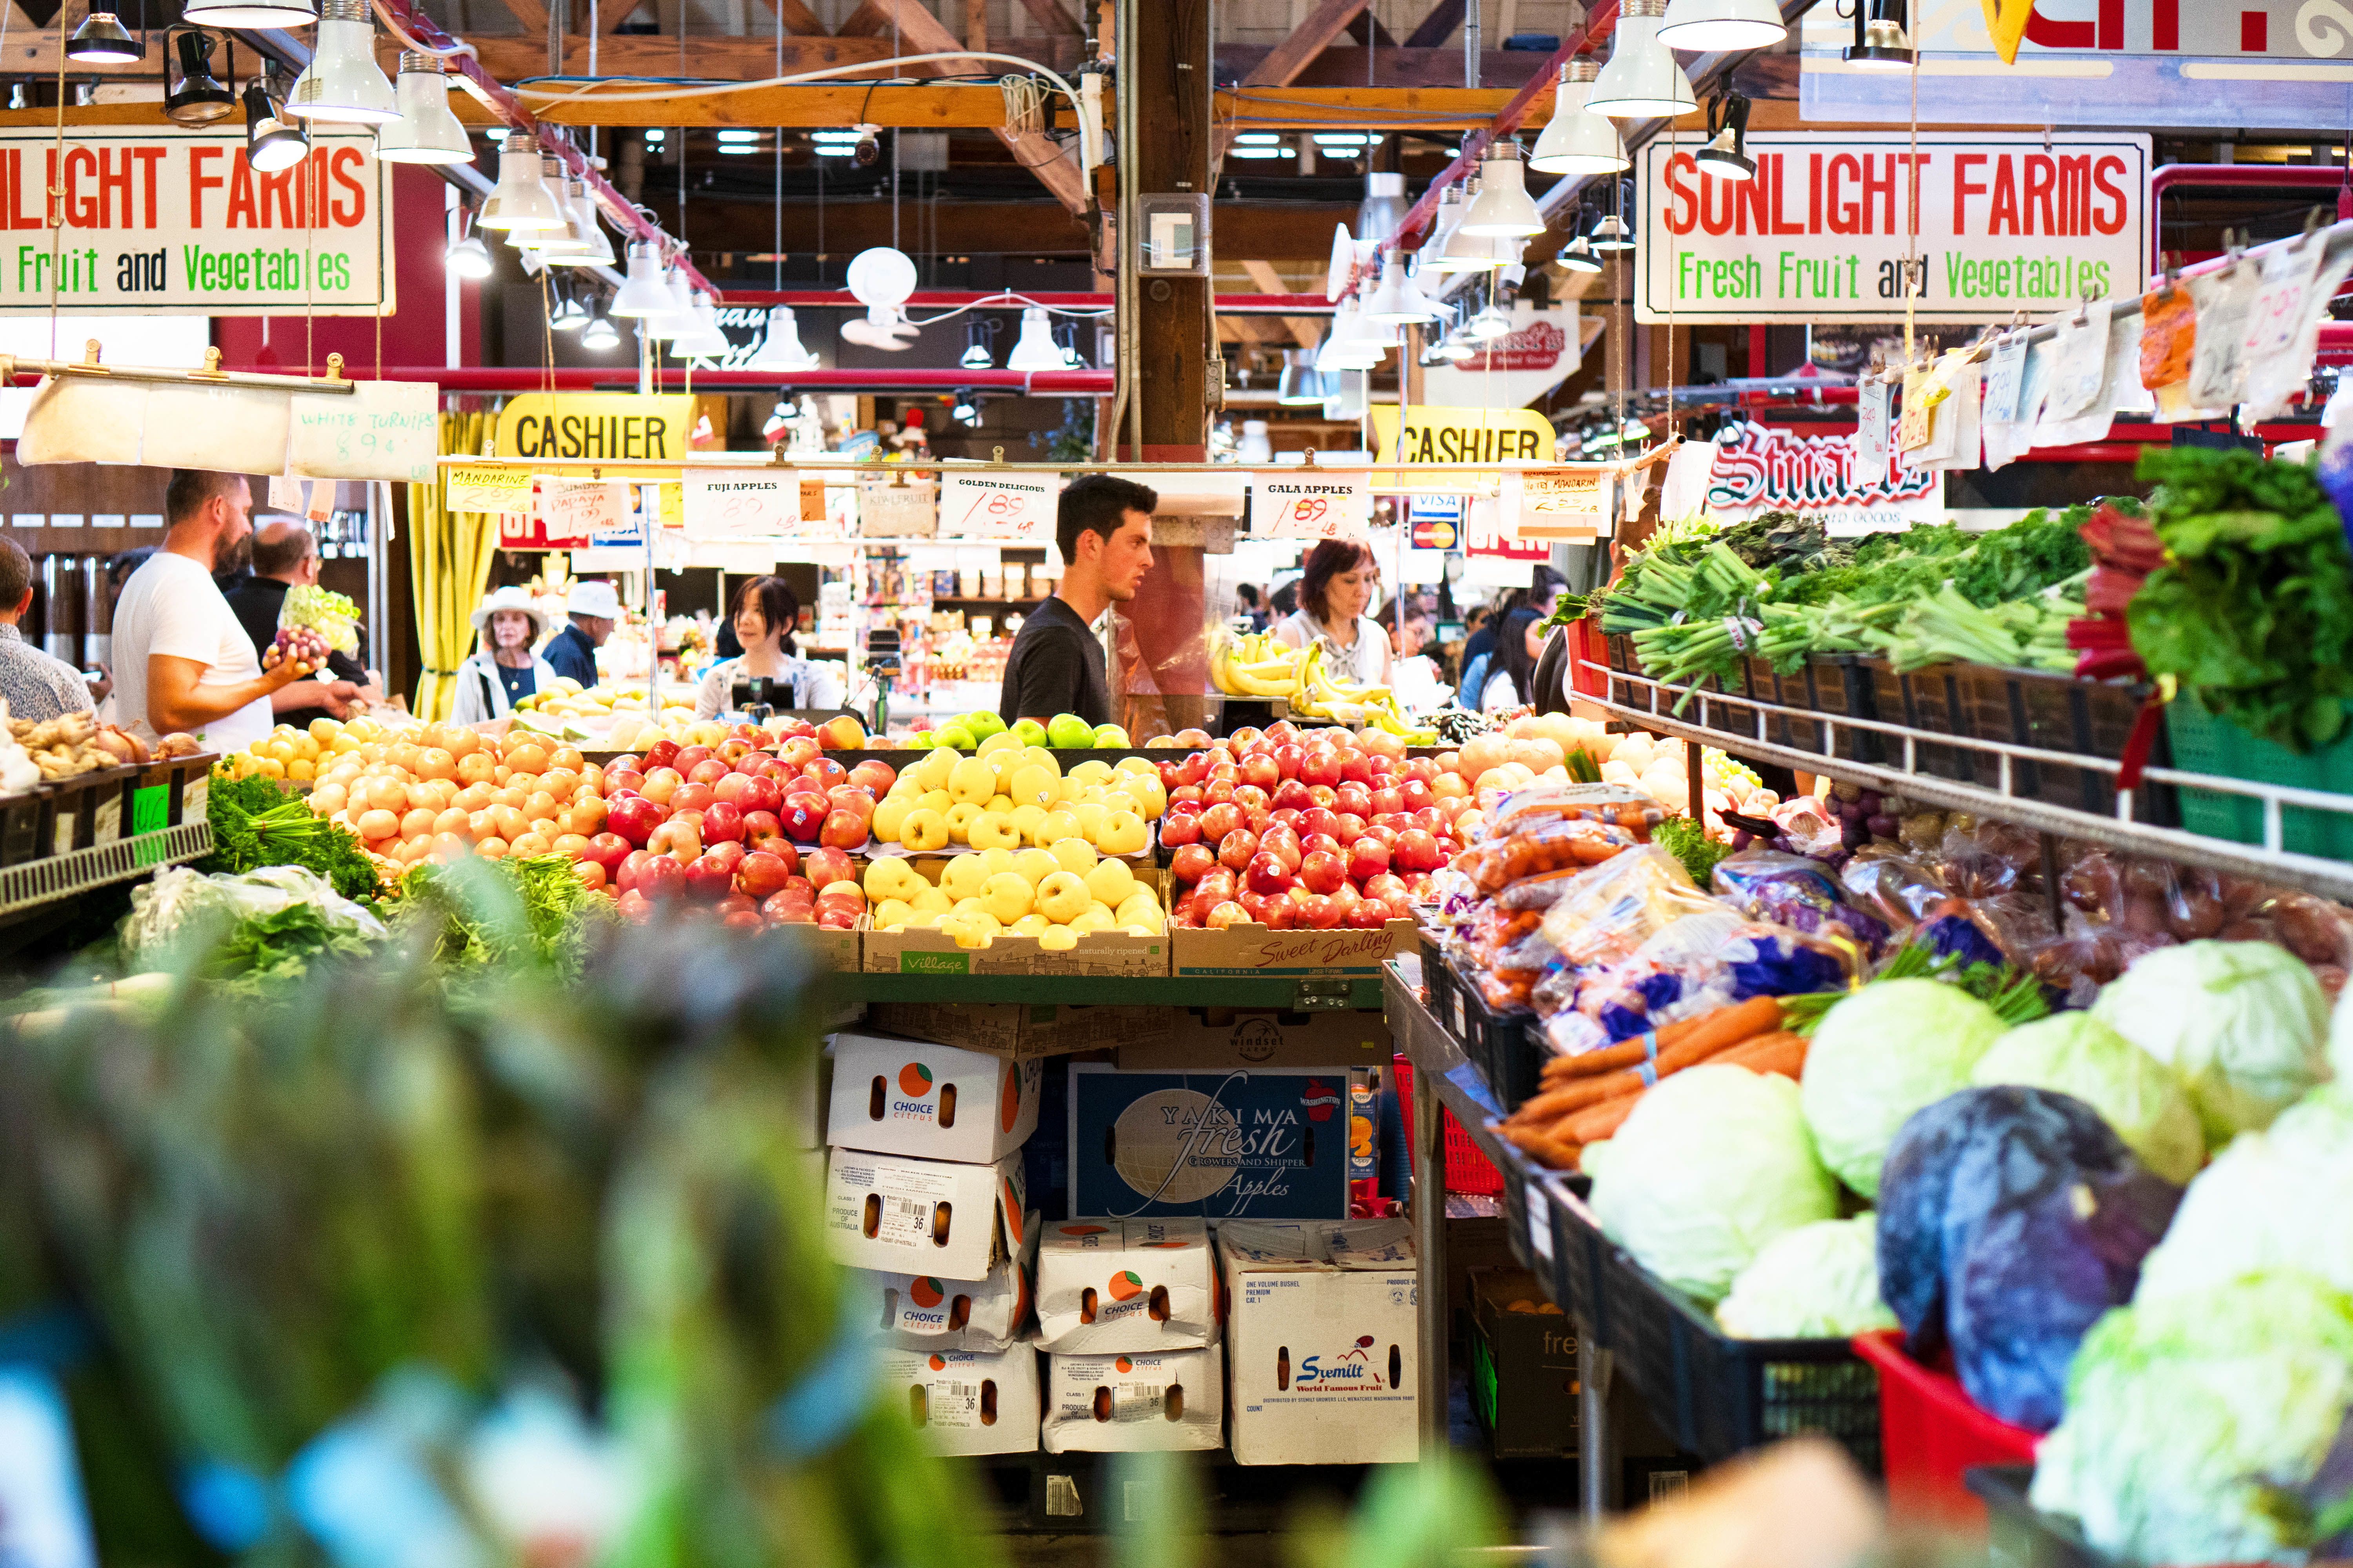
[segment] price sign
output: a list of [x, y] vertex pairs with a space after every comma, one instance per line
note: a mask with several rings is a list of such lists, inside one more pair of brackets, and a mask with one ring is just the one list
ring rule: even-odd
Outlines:
[[2018, 410], [2028, 346], [2024, 333], [2007, 334], [1994, 348], [1987, 372], [1981, 417], [1989, 423], [2015, 423], [2019, 417]]
[[476, 468], [456, 467], [448, 470], [443, 479], [443, 507], [453, 512], [485, 512], [528, 516], [534, 514], [533, 476], [523, 470], [488, 466]]
[[1062, 486], [1059, 475], [976, 473], [950, 470], [940, 476], [939, 531], [943, 537], [1046, 541], [1056, 537], [1057, 502]]
[[543, 476], [537, 478], [536, 513], [548, 548], [601, 544], [600, 535], [622, 534], [628, 540], [636, 540], [627, 485], [617, 481], [585, 480]]
[[288, 473], [298, 477], [427, 483], [432, 479], [438, 446], [438, 388], [429, 382], [360, 382], [351, 395], [297, 394], [291, 398]]
[[2112, 301], [2104, 299], [2093, 301], [2085, 308], [2083, 322], [2062, 325], [2058, 335], [2053, 376], [2046, 407], [2047, 416], [2058, 420], [2094, 414], [2107, 379]]
[[1890, 466], [1889, 426], [1890, 385], [1883, 377], [1867, 374], [1860, 384], [1858, 395], [1858, 430], [1854, 438], [1852, 478], [1855, 487], [1883, 485], [1887, 479]]
[[1262, 471], [1253, 475], [1251, 491], [1251, 531], [1264, 537], [1318, 539], [1362, 538], [1369, 528], [1371, 500], [1367, 476], [1364, 473], [1306, 477], [1295, 472]]
[[1895, 447], [1899, 453], [1907, 453], [1926, 444], [1930, 437], [1934, 416], [1931, 397], [1932, 380], [1924, 371], [1908, 370], [1904, 374], [1902, 404], [1898, 418]]
[[691, 469], [684, 478], [683, 526], [688, 538], [702, 542], [783, 536], [798, 531], [800, 521], [800, 477], [795, 470], [769, 468], [732, 468], [706, 471]]
[[2227, 409], [2237, 402], [2243, 383], [2245, 362], [2241, 353], [2259, 282], [2253, 268], [2235, 264], [2224, 272], [2191, 279], [2189, 286], [2199, 318], [2186, 392], [2189, 400], [2198, 406]]
[[1614, 513], [1614, 477], [1609, 469], [1504, 471], [1497, 512], [1515, 539], [1593, 538], [1610, 526]]

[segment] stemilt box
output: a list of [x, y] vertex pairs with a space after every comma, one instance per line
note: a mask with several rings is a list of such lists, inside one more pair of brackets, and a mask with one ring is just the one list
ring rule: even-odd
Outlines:
[[1017, 1251], [1026, 1226], [1026, 1189], [1018, 1150], [993, 1165], [952, 1163], [836, 1148], [828, 1160], [825, 1223], [833, 1256], [847, 1266], [891, 1274], [920, 1274], [948, 1281], [984, 1281]]
[[981, 1164], [993, 1163], [1020, 1148], [1036, 1126], [1043, 1068], [1036, 1061], [1021, 1062], [943, 1045], [847, 1032], [834, 1036], [832, 1089], [826, 1131], [829, 1143], [840, 1147]]
[[1042, 1440], [1049, 1453], [1178, 1450], [1214, 1450], [1222, 1446], [1223, 1376], [1219, 1349], [1212, 1347], [1154, 1354], [1050, 1355]]
[[1078, 1220], [1046, 1225], [1037, 1255], [1040, 1349], [1061, 1353], [1152, 1352], [1214, 1344], [1219, 1331], [1216, 1268], [1206, 1224], [1198, 1220]]
[[1037, 1352], [1025, 1342], [998, 1352], [889, 1349], [880, 1353], [878, 1377], [885, 1400], [905, 1413], [932, 1451], [945, 1455], [1029, 1454], [1039, 1449], [1040, 1424], [1040, 1385]]
[[1228, 1345], [1235, 1459], [1248, 1465], [1409, 1462], [1418, 1458], [1417, 1283], [1409, 1221], [1384, 1220], [1282, 1226], [1236, 1221], [1219, 1226], [1218, 1243], [1229, 1299]]
[[880, 1298], [878, 1321], [892, 1342], [910, 1349], [955, 1350], [991, 1353], [1006, 1350], [1022, 1335], [1032, 1301], [1028, 1263], [1035, 1254], [1041, 1220], [1032, 1213], [1029, 1234], [1018, 1254], [1000, 1262], [984, 1280], [955, 1281], [927, 1274], [860, 1274], [859, 1282]]

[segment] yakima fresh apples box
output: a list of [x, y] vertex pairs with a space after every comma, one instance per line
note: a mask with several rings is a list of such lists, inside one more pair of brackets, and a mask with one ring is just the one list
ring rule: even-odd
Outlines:
[[1043, 1350], [1065, 1353], [1134, 1352], [1198, 1347], [1214, 1342], [1218, 1333], [1216, 1270], [1207, 1225], [1202, 1220], [1076, 1220], [1045, 1226], [1038, 1252], [1039, 1345]]
[[1293, 1220], [1344, 1218], [1347, 1213], [1348, 1078], [1346, 1072], [1131, 1072], [1099, 1064], [1073, 1063], [1070, 1068], [1071, 1215], [1121, 1219], [1182, 1217]]
[[1409, 1221], [1383, 1220], [1324, 1225], [1281, 1226], [1235, 1222], [1219, 1226], [1218, 1245], [1229, 1300], [1227, 1335], [1234, 1457], [1241, 1464], [1410, 1462], [1418, 1458], [1417, 1280]]
[[832, 1091], [827, 1125], [828, 1142], [839, 1146], [976, 1163], [989, 1163], [1018, 1149], [1035, 1129], [1043, 1066], [942, 1045], [845, 1031], [834, 1036]]
[[997, 1352], [889, 1349], [878, 1354], [877, 1380], [885, 1404], [904, 1411], [932, 1451], [948, 1455], [1018, 1454], [1037, 1452], [1039, 1441], [1041, 1393], [1037, 1352], [1024, 1342]]
[[953, 1163], [837, 1147], [831, 1150], [827, 1171], [825, 1224], [831, 1252], [843, 1265], [891, 1274], [922, 1274], [944, 1280], [984, 1281], [1018, 1250], [1027, 1222], [1022, 1156], [1016, 1151], [993, 1165]]
[[1223, 1381], [1219, 1348], [1212, 1347], [1159, 1353], [1050, 1355], [1042, 1434], [1047, 1453], [1208, 1450], [1222, 1447]]
[[891, 1341], [909, 1348], [997, 1352], [1008, 1348], [1023, 1332], [1031, 1306], [1030, 1263], [1036, 1253], [1041, 1220], [1034, 1212], [1029, 1218], [1029, 1231], [1018, 1252], [997, 1264], [983, 1281], [955, 1281], [926, 1274], [860, 1274], [856, 1277], [860, 1288], [881, 1296], [880, 1318]]

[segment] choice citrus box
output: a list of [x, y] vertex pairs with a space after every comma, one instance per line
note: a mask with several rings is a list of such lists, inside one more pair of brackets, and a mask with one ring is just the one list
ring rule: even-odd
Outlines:
[[1418, 1458], [1417, 1279], [1409, 1221], [1381, 1220], [1316, 1226], [1272, 1226], [1237, 1221], [1219, 1226], [1219, 1247], [1229, 1301], [1228, 1337], [1235, 1459], [1247, 1465], [1410, 1462]]
[[846, 1032], [834, 1036], [832, 1090], [827, 1126], [828, 1141], [834, 1145], [956, 1162], [988, 1163], [1019, 1149], [1036, 1127], [1043, 1066], [932, 1043]]
[[1023, 1343], [995, 1353], [949, 1350], [886, 1350], [878, 1356], [877, 1379], [889, 1403], [904, 1412], [932, 1451], [945, 1455], [1034, 1454], [1039, 1444], [1041, 1393], [1037, 1352]]
[[1021, 1157], [1018, 1150], [993, 1165], [948, 1163], [836, 1147], [828, 1163], [825, 1226], [835, 1258], [850, 1267], [893, 1274], [922, 1274], [943, 1280], [984, 1281], [1017, 1251], [1026, 1226], [1026, 1196]]
[[1216, 1274], [1206, 1222], [1198, 1220], [1077, 1220], [1045, 1226], [1038, 1256], [1039, 1343], [1041, 1349], [1062, 1353], [1141, 1352], [1207, 1346], [1218, 1337]]
[[1021, 1333], [1032, 1302], [1028, 1264], [1035, 1254], [1042, 1220], [1033, 1212], [1020, 1250], [997, 1264], [984, 1281], [949, 1281], [932, 1275], [871, 1274], [859, 1276], [861, 1286], [870, 1284], [881, 1297], [881, 1318], [888, 1337], [907, 1348], [997, 1352], [1008, 1348]]
[[1380, 928], [1281, 931], [1257, 923], [1241, 923], [1220, 929], [1180, 927], [1171, 930], [1171, 972], [1177, 976], [1296, 975], [1309, 977], [1350, 975], [1377, 976], [1387, 958], [1418, 950], [1415, 922], [1409, 919], [1392, 919]]
[[1042, 1435], [1047, 1453], [1213, 1450], [1222, 1446], [1223, 1382], [1220, 1351], [1214, 1345], [1200, 1349], [1148, 1354], [1050, 1355]]
[[1070, 1068], [1071, 1215], [1126, 1218], [1183, 1218], [1343, 1219], [1347, 1213], [1348, 1078], [1347, 1072], [1133, 1072], [1080, 1061]]

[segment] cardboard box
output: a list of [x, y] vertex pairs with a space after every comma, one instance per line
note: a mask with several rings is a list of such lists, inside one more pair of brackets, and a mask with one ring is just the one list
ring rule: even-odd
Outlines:
[[1218, 1338], [1217, 1279], [1207, 1226], [1200, 1220], [1076, 1220], [1046, 1226], [1038, 1254], [1039, 1346], [1059, 1353], [1149, 1352], [1208, 1346]]
[[1237, 1221], [1219, 1226], [1219, 1246], [1228, 1300], [1234, 1458], [1245, 1465], [1409, 1462], [1419, 1458], [1416, 1280], [1409, 1221], [1381, 1220], [1320, 1226], [1267, 1226]]
[[1166, 1033], [1183, 1015], [1166, 1007], [1035, 1004], [878, 1003], [871, 1005], [868, 1016], [875, 1027], [902, 1036], [1019, 1059], [1146, 1043]]
[[1113, 931], [1085, 933], [1070, 950], [1048, 951], [1034, 937], [997, 936], [987, 947], [965, 949], [935, 929], [912, 927], [895, 933], [873, 930], [870, 919], [862, 919], [860, 932], [862, 965], [867, 973], [921, 974], [1049, 974], [1109, 976], [1166, 976], [1169, 969], [1169, 938], [1166, 932], [1145, 937]]
[[821, 1150], [826, 1146], [825, 1133], [827, 1107], [831, 1094], [832, 1037], [827, 1037], [824, 1049], [810, 1051], [790, 1060], [788, 1070], [789, 1104], [786, 1110], [796, 1148]]
[[782, 932], [788, 946], [805, 955], [813, 972], [857, 973], [860, 967], [861, 949], [857, 929], [831, 929], [810, 924], [790, 923], [768, 927], [769, 931]]
[[[986, 1353], [1003, 1352], [1023, 1337], [1034, 1299], [1030, 1280], [1042, 1220], [1032, 1212], [1020, 1247], [980, 1281], [947, 1281], [935, 1276], [862, 1272], [855, 1277], [861, 1287], [871, 1290], [868, 1310], [877, 1311], [890, 1342], [908, 1349], [964, 1351]], [[871, 1304], [879, 1295], [879, 1310]]]
[[1472, 1329], [1470, 1338], [1469, 1393], [1472, 1407], [1497, 1458], [1573, 1456], [1577, 1450], [1578, 1389], [1574, 1326], [1545, 1295], [1535, 1275], [1519, 1268], [1482, 1268], [1472, 1272]]
[[1250, 922], [1219, 930], [1174, 927], [1170, 931], [1172, 973], [1177, 976], [1290, 975], [1310, 978], [1342, 976], [1377, 977], [1384, 962], [1392, 955], [1419, 951], [1415, 921], [1397, 918], [1379, 930], [1277, 931]]
[[993, 1165], [952, 1163], [835, 1148], [828, 1163], [826, 1222], [830, 1248], [838, 1260], [848, 1266], [889, 1274], [919, 1273], [944, 1280], [982, 1281], [1016, 1252], [1027, 1223], [1022, 1159], [1017, 1151]]
[[1129, 1070], [1185, 1070], [1390, 1067], [1395, 1046], [1381, 1012], [1351, 1010], [1309, 1013], [1198, 1007], [1164, 1013], [1166, 1021], [1158, 1036], [1119, 1039], [1118, 1066]]
[[833, 1036], [833, 1082], [827, 1124], [828, 1141], [834, 1145], [971, 1163], [988, 1163], [1018, 1150], [1035, 1128], [1043, 1068], [1036, 1061], [1019, 1062], [946, 1046], [846, 1031]]
[[1074, 1063], [1070, 1068], [1071, 1215], [1075, 1216], [1247, 1218], [1276, 1220], [1341, 1219], [1347, 1214], [1348, 1080], [1345, 1073], [1258, 1072], [1125, 1072], [1100, 1064]]
[[1047, 1453], [1214, 1450], [1223, 1446], [1223, 1373], [1219, 1349], [1212, 1347], [1153, 1354], [1050, 1355], [1042, 1436]]
[[997, 1352], [890, 1349], [880, 1352], [878, 1377], [884, 1403], [906, 1414], [933, 1452], [947, 1455], [1033, 1454], [1039, 1447], [1041, 1396], [1037, 1352], [1024, 1342]]

